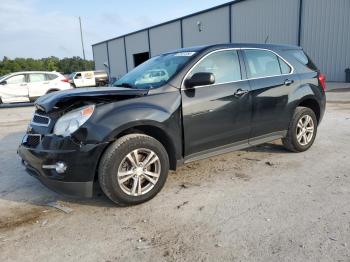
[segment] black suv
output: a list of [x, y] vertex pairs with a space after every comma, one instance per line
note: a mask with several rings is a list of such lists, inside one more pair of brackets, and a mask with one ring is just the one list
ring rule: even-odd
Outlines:
[[94, 185], [98, 184], [111, 200], [120, 205], [138, 204], [153, 198], [163, 187], [170, 169], [174, 170], [181, 164], [280, 139], [288, 150], [301, 153], [311, 147], [316, 136], [317, 128], [325, 112], [325, 79], [301, 48], [295, 46], [251, 44], [227, 44], [187, 48], [157, 56], [142, 64], [114, 83], [112, 87], [68, 90], [49, 94], [37, 100], [35, 113], [18, 151], [28, 171], [49, 187], [63, 193], [88, 197], [93, 195]]

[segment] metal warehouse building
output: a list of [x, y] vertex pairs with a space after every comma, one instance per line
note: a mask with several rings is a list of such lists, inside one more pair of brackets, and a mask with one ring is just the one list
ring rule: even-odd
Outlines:
[[326, 74], [329, 81], [345, 81], [345, 68], [350, 67], [350, 0], [237, 0], [219, 6], [134, 32], [92, 45], [96, 70], [107, 70], [104, 64], [109, 65], [108, 69], [110, 76], [118, 78], [149, 58], [165, 52], [185, 47], [229, 42], [236, 43], [265, 43], [282, 43], [298, 45], [302, 46], [322, 71]]

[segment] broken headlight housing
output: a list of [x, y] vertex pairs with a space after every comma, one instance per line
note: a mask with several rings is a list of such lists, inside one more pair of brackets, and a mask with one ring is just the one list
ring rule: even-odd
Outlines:
[[54, 134], [57, 135], [63, 136], [65, 137], [70, 135], [80, 128], [79, 127], [83, 125], [92, 115], [94, 111], [95, 107], [95, 105], [89, 105], [87, 106], [81, 107], [71, 111], [65, 114], [61, 117], [59, 118], [54, 127]]

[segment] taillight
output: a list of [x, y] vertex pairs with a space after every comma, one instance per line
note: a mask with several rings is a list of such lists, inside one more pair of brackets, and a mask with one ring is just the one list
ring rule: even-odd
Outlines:
[[318, 77], [319, 82], [323, 90], [326, 91], [326, 76], [324, 74], [320, 73]]

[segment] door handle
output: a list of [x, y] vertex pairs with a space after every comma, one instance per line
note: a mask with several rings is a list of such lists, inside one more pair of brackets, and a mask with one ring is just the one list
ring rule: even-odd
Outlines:
[[239, 97], [240, 97], [248, 93], [249, 91], [248, 90], [238, 89], [234, 94], [234, 96]]
[[49, 82], [43, 82], [43, 84], [49, 84]]
[[288, 86], [294, 83], [294, 80], [287, 79], [286, 81], [285, 79], [284, 85]]
[[27, 86], [27, 84], [20, 84], [20, 86]]

